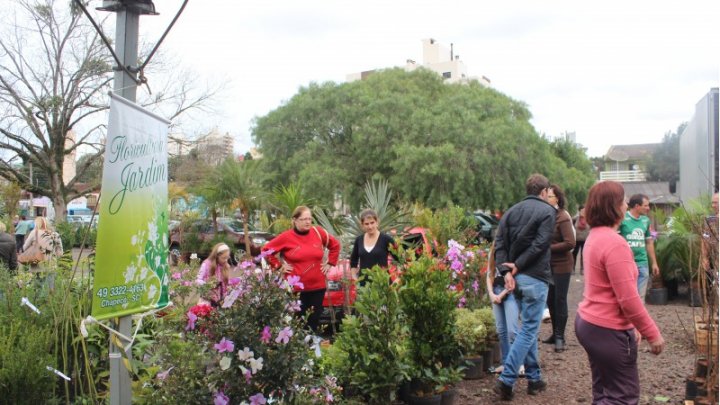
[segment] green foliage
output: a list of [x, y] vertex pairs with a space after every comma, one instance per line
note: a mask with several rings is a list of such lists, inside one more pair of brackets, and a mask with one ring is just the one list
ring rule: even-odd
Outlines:
[[[475, 224], [463, 208], [456, 206], [449, 206], [449, 207], [433, 211], [428, 208], [423, 208], [414, 213], [414, 222], [419, 226], [429, 229], [430, 234], [444, 250], [450, 240], [455, 240], [464, 243], [469, 242], [468, 237], [472, 233], [467, 231], [473, 229]], [[442, 250], [441, 254], [445, 254]]]
[[570, 212], [575, 212], [578, 206], [584, 204], [587, 198], [587, 194], [590, 187], [594, 184], [595, 178], [593, 174], [593, 164], [586, 154], [586, 149], [573, 142], [563, 139], [556, 139], [550, 144], [555, 155], [560, 161], [556, 161], [552, 164], [559, 166], [556, 171], [552, 171], [547, 174], [551, 182], [559, 185], [565, 193], [567, 202], [566, 210]]
[[67, 222], [61, 222], [56, 225], [56, 230], [60, 236], [62, 243], [62, 245], [65, 250], [69, 250], [78, 244], [77, 239], [76, 241], [77, 231], [76, 226]]
[[461, 85], [447, 84], [436, 74], [422, 68], [409, 73], [397, 68], [374, 73], [365, 80], [346, 83], [312, 83], [302, 89], [285, 104], [256, 121], [251, 135], [264, 154], [262, 161], [269, 178], [268, 184], [284, 184], [299, 180], [324, 206], [330, 206], [338, 191], [355, 211], [362, 203], [362, 186], [369, 180], [385, 178], [400, 200], [406, 202], [420, 201], [432, 208], [441, 208], [452, 204], [476, 208], [506, 208], [524, 196], [524, 181], [532, 172], [541, 172], [562, 186], [577, 181], [589, 186], [594, 178], [591, 169], [570, 166], [555, 154], [549, 142], [537, 134], [529, 121], [531, 115], [524, 104], [476, 82]]
[[709, 196], [704, 196], [688, 203], [687, 207], [683, 206], [676, 209], [667, 222], [665, 232], [659, 236], [655, 247], [656, 255], [663, 279], [668, 280], [678, 279], [684, 281], [689, 281], [697, 271], [700, 261], [700, 247], [704, 221], [709, 212]]
[[675, 132], [669, 132], [665, 134], [662, 142], [659, 147], [655, 150], [651, 158], [647, 163], [648, 181], [665, 181], [669, 182], [671, 191], [675, 189], [675, 185], [679, 179], [679, 144], [680, 136], [684, 131], [687, 126], [687, 122], [680, 124]]
[[477, 355], [486, 348], [487, 331], [484, 322], [478, 315], [477, 311], [470, 310], [463, 308], [456, 309], [456, 325], [455, 336], [465, 355], [470, 356]]
[[402, 309], [406, 316], [410, 330], [409, 351], [413, 366], [412, 377], [418, 381], [421, 390], [426, 393], [436, 392], [446, 384], [441, 371], [444, 368], [457, 368], [462, 354], [458, 343], [455, 338], [455, 309], [458, 304], [458, 294], [450, 289], [451, 277], [449, 272], [441, 270], [431, 258], [423, 257], [409, 264], [401, 279], [402, 286], [399, 293]]
[[29, 322], [25, 319], [13, 319], [0, 325], [0, 396], [4, 403], [15, 404], [31, 404], [46, 403], [53, 398], [53, 389], [57, 378], [45, 368], [47, 366], [55, 367], [55, 360], [49, 350], [52, 340], [52, 332], [49, 328]]
[[409, 331], [400, 307], [397, 284], [391, 284], [388, 271], [377, 266], [366, 272], [369, 282], [359, 288], [355, 308], [356, 314], [344, 318], [342, 329], [333, 347], [333, 361], [329, 365], [330, 371], [339, 377], [343, 386], [352, 387], [354, 391], [362, 395], [367, 404], [388, 404], [394, 401], [398, 386], [404, 380], [408, 379], [409, 368], [406, 343]]
[[[381, 179], [376, 182], [368, 180], [365, 185], [365, 203], [362, 209], [372, 209], [377, 213], [378, 219], [378, 228], [380, 232], [389, 232], [390, 230], [400, 228], [408, 223], [406, 212], [391, 205], [391, 202], [393, 194], [386, 180]], [[347, 218], [343, 232], [349, 240], [353, 240], [358, 236], [364, 233], [360, 221], [359, 215], [353, 215], [349, 218]]]

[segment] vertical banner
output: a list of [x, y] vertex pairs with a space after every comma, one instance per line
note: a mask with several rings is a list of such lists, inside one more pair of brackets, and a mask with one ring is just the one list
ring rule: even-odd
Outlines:
[[108, 134], [105, 151], [99, 216], [93, 293], [92, 316], [98, 319], [117, 317], [164, 307], [168, 304], [168, 241], [167, 184], [168, 179], [167, 158], [167, 139], [169, 122], [120, 97], [111, 94]]

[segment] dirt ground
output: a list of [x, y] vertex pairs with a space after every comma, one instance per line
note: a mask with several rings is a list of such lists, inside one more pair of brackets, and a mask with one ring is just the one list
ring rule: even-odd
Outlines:
[[[699, 314], [700, 308], [690, 307], [686, 289], [680, 288], [680, 296], [669, 301], [667, 306], [647, 305], [648, 310], [660, 329], [666, 343], [665, 351], [657, 357], [649, 353], [647, 343], [643, 342], [639, 349], [638, 360], [641, 388], [640, 404], [682, 404], [685, 396], [685, 379], [693, 374], [696, 357], [693, 340], [693, 314]], [[543, 378], [548, 382], [548, 390], [536, 396], [530, 396], [526, 394], [527, 382], [521, 378], [515, 386], [515, 396], [512, 404], [523, 405], [588, 404], [592, 403], [590, 370], [586, 354], [576, 339], [573, 326], [577, 307], [582, 298], [583, 286], [583, 277], [576, 272], [572, 277], [568, 300], [569, 304], [569, 318], [566, 332], [567, 350], [562, 353], [555, 353], [552, 345], [540, 344], [540, 355]], [[460, 405], [501, 403], [492, 391], [495, 377], [488, 374], [485, 378], [478, 380], [466, 380], [460, 383], [455, 403]], [[540, 337], [544, 339], [550, 335], [551, 324], [542, 323]]]

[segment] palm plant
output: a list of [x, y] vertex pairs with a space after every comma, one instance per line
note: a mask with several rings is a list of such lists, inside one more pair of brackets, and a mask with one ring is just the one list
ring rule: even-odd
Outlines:
[[248, 223], [250, 219], [250, 212], [256, 209], [260, 208], [265, 199], [265, 193], [262, 187], [261, 176], [257, 163], [254, 161], [248, 161], [238, 162], [232, 159], [228, 159], [216, 168], [212, 182], [216, 190], [219, 201], [241, 211], [243, 219], [243, 229], [246, 249], [246, 253], [249, 255], [251, 243]]
[[[378, 216], [378, 228], [382, 233], [408, 224], [408, 217], [406, 212], [398, 209], [391, 205], [392, 195], [386, 180], [382, 179], [377, 181], [367, 181], [365, 187], [365, 207], [374, 210]], [[359, 216], [353, 215], [346, 219], [343, 233], [352, 240], [363, 233]]]
[[270, 198], [270, 203], [277, 215], [274, 221], [266, 220], [268, 228], [272, 229], [277, 233], [290, 227], [291, 223], [290, 218], [295, 208], [299, 206], [314, 206], [315, 200], [307, 197], [301, 182], [293, 182], [288, 185], [277, 185]]

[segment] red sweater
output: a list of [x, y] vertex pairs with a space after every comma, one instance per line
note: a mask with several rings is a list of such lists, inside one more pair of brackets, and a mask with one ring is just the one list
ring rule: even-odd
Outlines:
[[654, 341], [660, 337], [660, 332], [655, 323], [648, 313], [638, 294], [637, 285], [638, 271], [632, 253], [626, 240], [610, 227], [594, 227], [590, 231], [583, 250], [583, 263], [585, 271], [584, 297], [578, 308], [578, 313], [583, 320], [598, 326], [616, 330], [626, 330], [636, 328], [648, 341]]
[[316, 232], [312, 228], [307, 234], [301, 234], [293, 229], [287, 230], [270, 241], [263, 247], [262, 252], [273, 249], [273, 254], [266, 257], [271, 266], [276, 269], [280, 268], [282, 264], [276, 255], [281, 254], [284, 260], [293, 267], [292, 272], [286, 274], [286, 278], [293, 275], [298, 275], [304, 286], [302, 290], [295, 288], [296, 291], [312, 291], [326, 288], [325, 277], [322, 271], [322, 262], [325, 245], [329, 249], [328, 264], [333, 266], [337, 264], [340, 251], [340, 244], [333, 236], [328, 234], [323, 228], [315, 226]]

